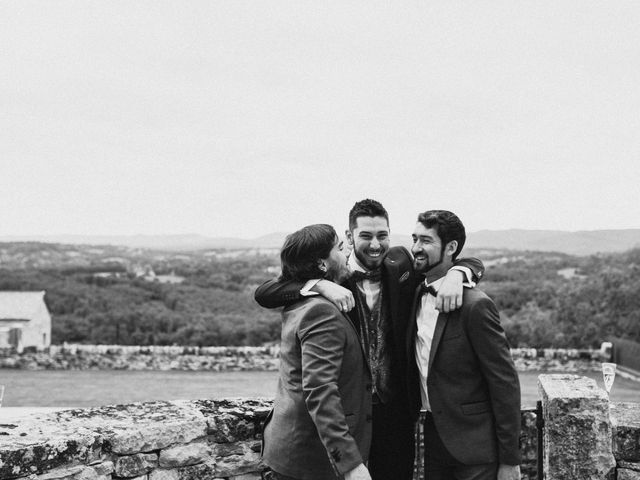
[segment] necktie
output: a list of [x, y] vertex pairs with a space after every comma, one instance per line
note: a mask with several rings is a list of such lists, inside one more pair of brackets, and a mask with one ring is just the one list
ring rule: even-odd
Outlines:
[[354, 271], [351, 278], [357, 282], [364, 280], [376, 281], [380, 281], [381, 277], [381, 271], [379, 268], [377, 269], [365, 272], [359, 271]]

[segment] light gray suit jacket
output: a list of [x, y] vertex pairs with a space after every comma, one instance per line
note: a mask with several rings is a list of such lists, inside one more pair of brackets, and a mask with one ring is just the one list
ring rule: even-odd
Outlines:
[[265, 463], [278, 473], [306, 480], [337, 478], [367, 460], [371, 437], [371, 374], [358, 336], [350, 320], [328, 301], [320, 297], [310, 297], [284, 309], [281, 336], [280, 373], [274, 407], [266, 424], [264, 434], [263, 457]]

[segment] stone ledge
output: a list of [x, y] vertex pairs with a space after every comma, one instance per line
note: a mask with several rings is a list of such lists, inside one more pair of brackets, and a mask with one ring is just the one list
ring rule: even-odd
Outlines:
[[[126, 405], [114, 405], [94, 408], [66, 410], [23, 418], [19, 423], [0, 424], [0, 479], [18, 478], [59, 468], [98, 463], [104, 460], [113, 461], [119, 473], [148, 472], [156, 467], [159, 451], [168, 447], [187, 444], [198, 439], [227, 444], [239, 441], [251, 442], [242, 451], [238, 473], [242, 474], [249, 470], [249, 462], [255, 460], [253, 445], [260, 433], [259, 424], [266, 416], [271, 406], [271, 401], [266, 399], [207, 400], [135, 403]], [[200, 470], [205, 467], [184, 466], [183, 471]], [[232, 471], [231, 467], [225, 464], [225, 471]]]

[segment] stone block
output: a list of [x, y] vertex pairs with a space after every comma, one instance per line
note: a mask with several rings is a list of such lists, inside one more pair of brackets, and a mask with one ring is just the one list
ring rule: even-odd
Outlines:
[[150, 480], [180, 480], [180, 475], [177, 469], [155, 469], [149, 473], [148, 478]]
[[261, 473], [248, 473], [250, 474], [245, 474], [234, 476], [229, 477], [229, 480], [261, 480], [262, 478]]
[[110, 473], [101, 473], [101, 470], [91, 467], [80, 465], [57, 468], [32, 478], [39, 480], [111, 480], [111, 476]]
[[617, 465], [619, 469], [622, 468], [640, 472], [640, 463], [629, 462], [623, 461], [618, 461]]
[[0, 450], [0, 478], [4, 480], [21, 477], [31, 474], [45, 472], [58, 467], [67, 466], [79, 463], [89, 463], [99, 460], [102, 453], [103, 441], [102, 436], [79, 425], [69, 429], [60, 426], [53, 420], [42, 417], [34, 416], [20, 421], [20, 424], [0, 424], [0, 436], [2, 443]]
[[179, 468], [178, 471], [179, 475], [178, 480], [214, 480], [220, 477], [222, 475], [217, 475], [217, 468], [214, 462], [199, 464], [197, 465]]
[[609, 477], [615, 468], [615, 461], [612, 450], [611, 429], [608, 398], [605, 391], [598, 388], [595, 381], [586, 377], [563, 374], [539, 375], [539, 390], [543, 401], [544, 431], [544, 467], [546, 480], [600, 480]]
[[636, 462], [640, 461], [640, 403], [615, 403], [611, 404], [610, 413], [613, 430], [613, 443], [614, 455], [618, 461], [622, 461]]
[[158, 455], [154, 454], [141, 454], [121, 456], [116, 459], [114, 465], [114, 472], [116, 476], [128, 478], [137, 476], [148, 473], [158, 465]]
[[617, 473], [617, 480], [640, 480], [640, 471], [626, 469], [622, 468], [618, 468]]
[[205, 443], [197, 442], [188, 444], [174, 446], [161, 450], [159, 458], [159, 465], [163, 468], [170, 468], [186, 466], [202, 463], [213, 457], [213, 450]]
[[233, 455], [221, 458], [217, 463], [217, 472], [220, 477], [229, 477], [258, 472], [262, 471], [265, 467], [261, 460], [260, 454], [252, 451], [241, 455]]
[[219, 443], [214, 445], [214, 451], [216, 457], [226, 457], [232, 455], [243, 455], [245, 452], [245, 444], [242, 442], [235, 442], [233, 443]]

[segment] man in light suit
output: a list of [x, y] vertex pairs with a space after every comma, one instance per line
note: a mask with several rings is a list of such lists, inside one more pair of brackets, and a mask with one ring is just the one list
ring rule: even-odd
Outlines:
[[421, 409], [425, 412], [424, 430], [425, 454], [425, 477], [430, 480], [520, 480], [519, 462], [520, 394], [518, 378], [505, 334], [500, 324], [499, 314], [492, 300], [479, 289], [464, 289], [462, 309], [446, 313], [437, 311], [434, 306], [436, 294], [444, 275], [453, 264], [464, 244], [466, 237], [464, 226], [457, 216], [448, 211], [432, 210], [420, 214], [414, 231], [412, 252], [416, 271], [426, 275], [425, 281], [417, 290], [414, 302], [412, 330], [407, 342], [407, 355], [415, 360], [410, 363], [408, 383], [415, 419]]
[[[372, 372], [373, 408], [373, 435], [368, 467], [374, 480], [411, 480], [413, 473], [415, 442], [414, 430], [415, 422], [408, 400], [406, 380], [408, 358], [413, 362], [413, 355], [407, 357], [405, 347], [411, 321], [411, 306], [415, 290], [420, 280], [414, 271], [410, 253], [404, 247], [390, 247], [389, 214], [379, 202], [367, 198], [355, 203], [349, 214], [349, 229], [346, 233], [348, 242], [353, 250], [348, 262], [354, 274], [343, 284], [344, 289], [331, 282], [318, 282], [313, 288], [349, 313], [349, 317], [358, 331]], [[268, 281], [256, 290], [255, 298], [262, 306], [273, 308], [300, 301], [305, 281]], [[447, 310], [459, 308], [462, 294], [462, 272], [453, 271], [448, 275], [460, 293], [447, 298], [442, 307]], [[477, 281], [483, 273], [482, 263], [476, 259], [462, 259], [456, 263], [472, 281]]]
[[[334, 305], [322, 297], [308, 297], [292, 304], [283, 310], [279, 377], [274, 407], [268, 418], [264, 433], [263, 458], [277, 480], [323, 480], [343, 478], [347, 480], [370, 480], [366, 464], [371, 438], [371, 378], [368, 365], [355, 328], [346, 316]], [[281, 251], [282, 279], [304, 281], [314, 277], [337, 282], [345, 281], [350, 274], [342, 248], [334, 229], [328, 225], [310, 225], [288, 236]]]

